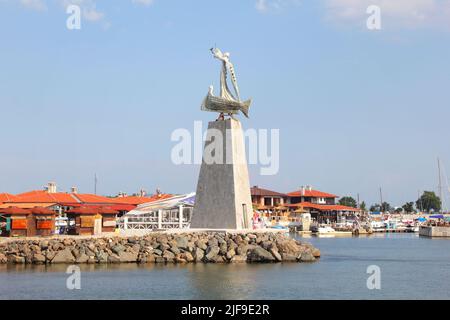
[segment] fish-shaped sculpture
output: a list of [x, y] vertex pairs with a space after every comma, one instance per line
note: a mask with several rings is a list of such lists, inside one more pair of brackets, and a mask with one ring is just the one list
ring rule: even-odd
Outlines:
[[210, 85], [210, 89], [201, 106], [201, 110], [206, 111], [223, 113], [234, 114], [238, 114], [241, 110], [245, 117], [249, 118], [249, 109], [252, 99], [249, 99], [243, 102], [233, 101], [235, 100], [230, 100], [219, 97], [213, 95], [213, 87]]
[[[201, 106], [201, 110], [205, 111], [216, 112], [232, 115], [237, 114], [241, 111], [248, 119], [249, 115], [249, 108], [252, 101], [251, 98], [243, 102], [240, 99], [240, 95], [233, 64], [229, 61], [230, 53], [223, 53], [217, 48], [212, 48], [211, 51], [214, 57], [222, 62], [222, 68], [220, 78], [220, 96], [214, 96], [213, 91], [213, 86], [209, 86], [209, 91]], [[229, 90], [227, 83], [227, 75], [229, 69], [231, 75], [231, 79], [235, 95]]]

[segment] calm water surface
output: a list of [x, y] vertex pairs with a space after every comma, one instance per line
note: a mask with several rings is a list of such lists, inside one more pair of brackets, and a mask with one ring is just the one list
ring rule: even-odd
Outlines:
[[[309, 241], [321, 250], [323, 256], [319, 262], [311, 264], [286, 263], [282, 264], [231, 264], [225, 265], [203, 264], [175, 265], [91, 265], [81, 266], [81, 290], [67, 290], [66, 285], [66, 266], [0, 266], [0, 299], [450, 299], [450, 240], [428, 239], [412, 234], [389, 234], [350, 238], [298, 238], [302, 241]], [[367, 290], [366, 282], [369, 275], [366, 271], [369, 265], [378, 265], [381, 269], [381, 290]]]

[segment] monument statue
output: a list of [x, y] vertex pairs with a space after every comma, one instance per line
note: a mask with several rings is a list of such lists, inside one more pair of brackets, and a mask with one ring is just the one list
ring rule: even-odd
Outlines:
[[[226, 113], [232, 117], [240, 111], [248, 118], [249, 107], [251, 103], [251, 99], [241, 102], [239, 90], [233, 64], [229, 61], [230, 53], [223, 53], [217, 48], [211, 48], [214, 57], [221, 61], [222, 61], [222, 68], [220, 78], [220, 97], [214, 96], [213, 91], [213, 86], [209, 86], [209, 91], [200, 108], [204, 111], [219, 112], [223, 118], [223, 113]], [[231, 80], [235, 94], [232, 93], [228, 87], [227, 78], [228, 70], [231, 75]]]
[[[212, 85], [202, 105], [202, 110], [220, 113], [219, 119], [224, 121], [215, 121], [209, 122], [203, 155], [203, 159], [200, 171], [193, 214], [191, 222], [191, 229], [231, 229], [236, 230], [251, 229], [253, 212], [250, 191], [250, 187], [243, 132], [241, 124], [233, 115], [242, 112], [247, 118], [251, 99], [241, 103], [241, 101], [233, 64], [229, 60], [229, 53], [222, 53], [218, 48], [211, 49], [213, 56], [222, 62], [222, 67], [220, 79], [220, 97], [214, 96]], [[231, 80], [234, 90], [234, 95], [229, 89], [227, 82], [228, 71], [231, 75]], [[225, 119], [224, 113], [230, 115], [231, 119]]]

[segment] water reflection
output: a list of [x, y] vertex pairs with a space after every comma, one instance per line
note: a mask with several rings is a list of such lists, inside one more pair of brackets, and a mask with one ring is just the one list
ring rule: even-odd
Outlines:
[[[447, 241], [424, 239], [410, 234], [393, 234], [391, 235], [351, 238], [310, 238], [306, 240], [321, 250], [322, 256], [319, 262], [310, 264], [287, 263], [279, 264], [155, 264], [79, 265], [82, 273], [81, 290], [68, 290], [66, 286], [66, 265], [0, 265], [0, 299], [200, 299], [339, 299], [367, 299], [450, 298], [450, 294], [447, 289], [450, 285], [450, 252]], [[367, 265], [379, 265], [382, 271], [382, 290], [371, 291], [366, 288], [367, 273]], [[414, 280], [420, 274], [420, 281]]]

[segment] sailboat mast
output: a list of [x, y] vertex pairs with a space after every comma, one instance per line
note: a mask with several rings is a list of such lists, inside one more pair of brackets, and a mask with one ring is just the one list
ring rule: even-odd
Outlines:
[[437, 160], [438, 164], [438, 190], [439, 196], [441, 203], [441, 207], [440, 212], [444, 211], [443, 210], [443, 199], [442, 186], [441, 171], [440, 160], [438, 156]]
[[379, 190], [380, 198], [380, 212], [383, 212], [383, 198], [382, 193], [382, 189], [380, 186]]

